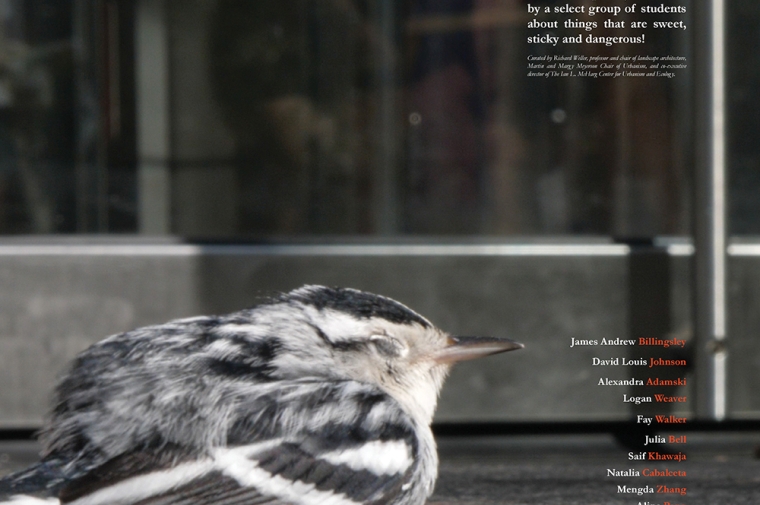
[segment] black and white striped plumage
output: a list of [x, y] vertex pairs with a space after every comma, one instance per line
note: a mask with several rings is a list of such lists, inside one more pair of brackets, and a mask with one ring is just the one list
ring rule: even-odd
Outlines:
[[42, 433], [43, 457], [40, 464], [0, 480], [0, 499], [70, 503], [78, 505], [253, 504], [351, 505], [362, 504], [422, 504], [432, 491], [437, 473], [437, 454], [429, 426], [440, 388], [452, 362], [522, 347], [506, 339], [452, 337], [434, 327], [429, 321], [394, 300], [356, 290], [307, 285], [253, 309], [217, 317], [198, 317], [142, 328], [108, 338], [81, 353], [57, 387], [53, 412]]

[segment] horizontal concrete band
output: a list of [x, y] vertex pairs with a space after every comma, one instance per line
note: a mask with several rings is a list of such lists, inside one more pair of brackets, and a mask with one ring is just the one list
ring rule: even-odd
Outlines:
[[[396, 255], [401, 256], [618, 256], [630, 254], [632, 248], [625, 244], [419, 244], [305, 245], [221, 245], [165, 244], [7, 244], [0, 243], [0, 256], [186, 256], [209, 255], [283, 255], [378, 256]], [[728, 256], [760, 256], [760, 244], [743, 244], [730, 244], [727, 249]], [[686, 242], [661, 246], [670, 256], [689, 256], [694, 254], [694, 246]]]
[[562, 244], [478, 245], [194, 245], [190, 244], [164, 245], [0, 245], [0, 256], [165, 256], [244, 255], [325, 256], [621, 256], [630, 253], [630, 248], [626, 245], [610, 244], [588, 245]]

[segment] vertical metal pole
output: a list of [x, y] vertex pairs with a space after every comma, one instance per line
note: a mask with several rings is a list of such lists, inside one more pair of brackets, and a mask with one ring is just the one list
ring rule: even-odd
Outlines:
[[135, 54], [137, 127], [139, 232], [143, 234], [164, 235], [171, 232], [171, 188], [170, 159], [171, 155], [170, 122], [169, 46], [167, 0], [138, 0], [135, 27]]
[[396, 62], [395, 25], [395, 1], [381, 0], [377, 4], [378, 25], [377, 50], [378, 122], [377, 121], [378, 137], [373, 196], [374, 208], [373, 208], [375, 231], [380, 234], [389, 235], [398, 231], [398, 220], [397, 141]]
[[725, 74], [725, 0], [702, 0], [695, 3], [696, 88], [696, 126], [695, 227], [695, 275], [694, 282], [695, 296], [694, 317], [697, 342], [696, 415], [704, 419], [723, 420], [726, 416], [726, 228]]

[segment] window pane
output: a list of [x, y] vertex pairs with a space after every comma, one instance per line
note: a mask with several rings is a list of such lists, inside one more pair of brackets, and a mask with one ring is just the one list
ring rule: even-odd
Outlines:
[[[0, 0], [2, 72], [0, 83], [0, 233], [130, 232], [238, 239], [263, 236], [342, 235], [525, 235], [586, 234], [630, 237], [689, 234], [691, 217], [692, 105], [691, 31], [648, 30], [645, 45], [561, 45], [530, 44], [526, 2], [515, 0], [380, 1], [360, 0], [273, 0], [157, 1]], [[758, 25], [754, 1], [730, 2], [730, 107], [731, 227], [736, 233], [755, 233], [760, 229], [755, 194], [760, 178], [756, 176], [752, 120], [755, 79], [750, 55]], [[528, 56], [564, 56], [684, 55], [690, 66], [672, 78], [528, 78]], [[620, 15], [627, 22], [646, 19], [641, 14]], [[560, 36], [578, 33], [560, 26], [555, 31]], [[534, 6], [555, 5], [548, 0], [536, 0]]]
[[71, 2], [49, 0], [35, 3], [34, 7], [28, 3], [5, 1], [0, 4], [0, 145], [0, 230], [4, 233], [48, 233], [75, 230], [75, 204], [73, 199], [75, 188], [75, 125], [72, 44]]
[[759, 56], [755, 48], [760, 38], [760, 3], [750, 0], [732, 1], [727, 3], [729, 32], [728, 49], [727, 99], [729, 127], [729, 192], [730, 232], [736, 234], [760, 234], [760, 93], [760, 65]]

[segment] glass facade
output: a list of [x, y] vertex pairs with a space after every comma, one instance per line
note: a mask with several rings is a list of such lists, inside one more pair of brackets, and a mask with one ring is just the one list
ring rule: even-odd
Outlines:
[[[596, 235], [629, 238], [691, 234], [693, 153], [693, 76], [689, 68], [671, 78], [528, 78], [528, 56], [575, 54], [614, 56], [632, 54], [692, 56], [690, 30], [649, 31], [645, 44], [557, 46], [529, 43], [527, 3], [517, 0], [376, 1], [362, 0], [182, 0], [0, 0], [0, 234], [127, 233], [241, 240], [269, 237], [336, 236], [455, 236]], [[748, 234], [760, 232], [757, 192], [760, 188], [758, 128], [754, 128], [758, 78], [752, 49], [758, 34], [760, 7], [748, 0], [729, 1], [729, 100], [730, 223], [732, 233]]]

